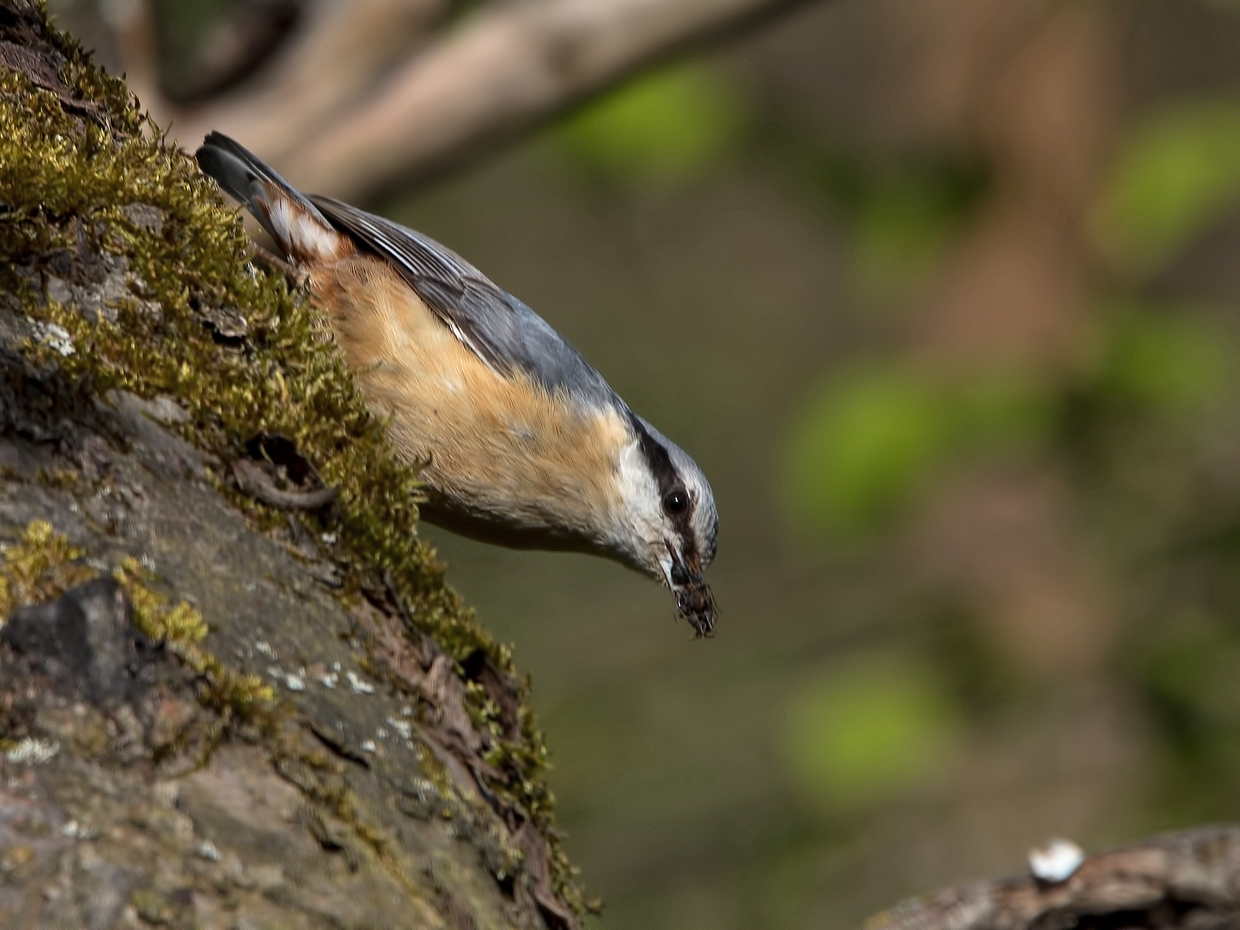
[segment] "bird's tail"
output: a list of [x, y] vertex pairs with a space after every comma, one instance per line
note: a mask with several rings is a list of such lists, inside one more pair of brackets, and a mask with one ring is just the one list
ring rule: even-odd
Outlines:
[[349, 239], [336, 230], [317, 208], [270, 167], [234, 140], [218, 132], [210, 132], [195, 155], [201, 169], [216, 181], [224, 191], [244, 205], [272, 237], [285, 255], [299, 265], [310, 265], [339, 258], [352, 249]]

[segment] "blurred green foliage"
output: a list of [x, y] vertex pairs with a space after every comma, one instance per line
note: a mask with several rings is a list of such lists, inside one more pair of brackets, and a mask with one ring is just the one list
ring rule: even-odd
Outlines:
[[[1227, 345], [1210, 321], [1209, 308], [1155, 300], [1121, 292], [1101, 303], [1099, 349], [1080, 375], [1036, 384], [1020, 374], [997, 372], [962, 383], [927, 376], [900, 359], [881, 361], [832, 376], [812, 390], [790, 429], [781, 480], [785, 509], [794, 525], [840, 539], [873, 534], [907, 509], [936, 474], [973, 450], [1049, 449], [1062, 435], [1056, 427], [1071, 396], [1093, 396], [1173, 411], [1198, 406], [1221, 391], [1230, 373]], [[1130, 266], [1155, 272], [1240, 198], [1240, 107], [1194, 105], [1164, 112], [1146, 123], [1126, 143], [1105, 186], [1096, 224], [1107, 249]], [[811, 157], [813, 184], [848, 231], [852, 272], [858, 281], [898, 294], [901, 284], [929, 271], [986, 188], [985, 171], [958, 161], [922, 159], [903, 170], [878, 171], [837, 153], [819, 151]]]
[[1217, 394], [1225, 384], [1231, 369], [1228, 346], [1203, 308], [1183, 305], [1166, 306], [1154, 301], [1130, 299], [1112, 304], [1100, 314], [1108, 325], [1107, 339], [1096, 378], [1095, 389], [1110, 395], [1162, 409], [1181, 410], [1199, 406]]
[[842, 660], [793, 694], [787, 708], [781, 748], [797, 787], [812, 805], [830, 812], [846, 812], [884, 801], [943, 769], [962, 721], [945, 688], [928, 663], [897, 655], [864, 655]]
[[966, 158], [920, 153], [893, 159], [878, 159], [813, 139], [781, 126], [776, 136], [782, 138], [781, 159], [799, 167], [799, 178], [846, 233], [848, 266], [858, 295], [871, 305], [888, 306], [906, 304], [918, 285], [935, 269], [945, 249], [987, 190], [989, 181], [984, 166]]
[[876, 366], [833, 379], [811, 398], [793, 428], [786, 457], [785, 504], [791, 517], [803, 528], [828, 528], [844, 534], [863, 532], [890, 515], [909, 498], [927, 470], [941, 455], [950, 434], [941, 404], [916, 377], [898, 367]]
[[[898, 352], [828, 375], [811, 388], [788, 433], [781, 476], [781, 493], [790, 524], [838, 544], [855, 538], [883, 538], [926, 492], [972, 457], [996, 455], [1035, 463], [1087, 465], [1072, 470], [1089, 534], [1103, 540], [1110, 572], [1134, 589], [1117, 649], [1126, 656], [1119, 675], [1145, 703], [1161, 742], [1156, 823], [1185, 823], [1240, 811], [1234, 788], [1240, 769], [1240, 583], [1240, 516], [1220, 507], [1201, 468], [1220, 438], [1209, 414], [1237, 389], [1236, 342], [1222, 327], [1228, 309], [1158, 291], [1146, 285], [1240, 204], [1240, 105], [1189, 100], [1138, 121], [1118, 151], [1094, 208], [1092, 230], [1106, 260], [1125, 273], [1116, 278], [1099, 275], [1089, 337], [1081, 340], [1076, 366], [1035, 376], [1003, 370], [968, 376], [931, 375]], [[786, 768], [801, 792], [820, 808], [839, 813], [882, 802], [934, 775], [950, 756], [954, 737], [983, 717], [999, 698], [1015, 700], [1012, 681], [977, 677], [975, 665], [993, 673], [997, 656], [960, 664], [960, 645], [980, 642], [964, 621], [955, 623], [949, 660], [931, 650], [904, 650], [902, 659], [849, 658], [790, 694], [782, 736]], [[913, 300], [908, 284], [935, 271], [986, 190], [985, 171], [944, 160], [935, 170], [882, 171], [818, 152], [810, 180], [847, 235], [849, 268], [863, 298]]]
[[907, 365], [889, 362], [860, 367], [829, 380], [813, 394], [792, 427], [784, 458], [784, 505], [797, 526], [839, 537], [860, 536], [877, 530], [912, 501], [938, 468], [955, 455], [978, 449], [1005, 449], [1048, 434], [1055, 418], [1049, 391], [1005, 373], [958, 383], [921, 374]]
[[718, 74], [703, 64], [681, 65], [643, 75], [587, 105], [562, 123], [557, 133], [563, 150], [577, 163], [604, 180], [627, 185], [673, 185], [694, 178], [724, 158], [731, 149], [744, 122], [744, 110], [734, 89]]
[[943, 252], [972, 199], [968, 180], [952, 174], [932, 176], [902, 174], [873, 185], [850, 226], [849, 265], [860, 294], [873, 303], [890, 304], [903, 298], [937, 266]]
[[1139, 273], [1155, 273], [1207, 227], [1233, 210], [1240, 199], [1240, 103], [1214, 101], [1197, 101], [1170, 107], [1138, 123], [1122, 145], [1098, 205], [1095, 226], [1104, 251], [1124, 270]]
[[1201, 612], [1186, 617], [1177, 617], [1165, 624], [1145, 646], [1143, 662], [1135, 671], [1167, 749], [1160, 806], [1173, 817], [1188, 822], [1236, 814], [1235, 783], [1240, 767], [1240, 639], [1232, 625]]

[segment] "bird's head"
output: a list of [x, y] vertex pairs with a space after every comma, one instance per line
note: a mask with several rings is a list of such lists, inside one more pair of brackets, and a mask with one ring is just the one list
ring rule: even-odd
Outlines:
[[616, 473], [620, 503], [611, 544], [624, 562], [664, 584], [675, 594], [678, 614], [688, 620], [698, 636], [713, 636], [716, 613], [715, 601], [701, 574], [715, 556], [718, 527], [718, 515], [712, 489], [697, 464], [685, 452], [636, 415], [632, 416], [633, 439], [623, 448]]

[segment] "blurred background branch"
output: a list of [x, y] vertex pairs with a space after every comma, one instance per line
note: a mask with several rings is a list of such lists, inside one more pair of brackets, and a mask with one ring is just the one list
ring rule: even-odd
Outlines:
[[231, 134], [296, 178], [302, 188], [357, 200], [461, 166], [659, 59], [738, 33], [807, 0], [531, 0], [464, 5], [443, 0], [238, 0], [216, 21], [166, 81], [160, 81], [159, 40], [175, 43], [188, 15], [185, 6], [128, 0], [101, 5], [102, 15], [78, 14], [89, 41], [112, 54], [145, 108], [190, 149], [212, 128]]

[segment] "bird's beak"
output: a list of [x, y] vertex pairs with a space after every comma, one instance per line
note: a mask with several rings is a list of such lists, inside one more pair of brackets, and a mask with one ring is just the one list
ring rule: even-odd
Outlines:
[[715, 601], [708, 585], [704, 582], [699, 565], [685, 559], [677, 546], [669, 541], [665, 543], [667, 557], [659, 561], [664, 573], [664, 580], [675, 596], [678, 616], [687, 620], [695, 631], [695, 637], [713, 637], [717, 610]]

